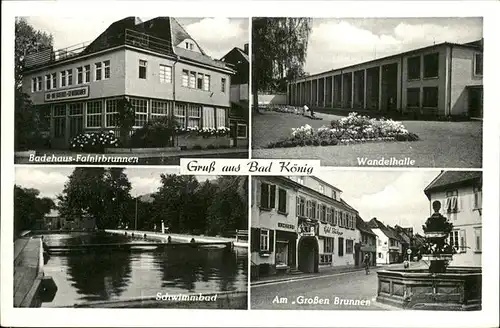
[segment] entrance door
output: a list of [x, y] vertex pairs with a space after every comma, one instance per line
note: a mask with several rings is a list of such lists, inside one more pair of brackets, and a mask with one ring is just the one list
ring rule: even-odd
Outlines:
[[52, 147], [58, 149], [65, 148], [66, 142], [67, 131], [66, 130], [66, 104], [58, 104], [53, 106], [52, 111], [52, 143], [51, 141]]
[[69, 116], [68, 135], [67, 141], [68, 145], [71, 139], [76, 136], [82, 133], [84, 129], [83, 120], [83, 103], [74, 103], [68, 105], [69, 109], [68, 112]]
[[304, 237], [299, 243], [299, 250], [298, 269], [303, 272], [308, 273], [314, 273], [318, 272], [319, 259], [318, 258], [318, 247], [316, 239], [313, 237]]
[[475, 118], [482, 118], [483, 114], [483, 100], [482, 102], [483, 94], [483, 89], [481, 88], [469, 88], [468, 97], [469, 95], [469, 116]]
[[231, 137], [233, 141], [233, 147], [237, 147], [237, 142], [238, 138], [237, 137], [238, 133], [237, 128], [238, 128], [237, 121], [233, 120], [231, 122], [230, 129]]

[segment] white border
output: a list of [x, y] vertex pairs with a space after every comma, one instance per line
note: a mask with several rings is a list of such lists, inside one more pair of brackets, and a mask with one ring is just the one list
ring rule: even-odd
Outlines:
[[[146, 316], [143, 309], [117, 309], [112, 311], [99, 309], [12, 309], [12, 203], [14, 178], [13, 151], [13, 66], [14, 16], [41, 16], [66, 15], [78, 8], [78, 15], [96, 18], [93, 3], [75, 1], [23, 2], [2, 2], [2, 139], [1, 183], [2, 187], [1, 237], [1, 326], [45, 326], [49, 327], [74, 326], [212, 326], [220, 327], [231, 326], [342, 326], [413, 327], [430, 326], [453, 327], [493, 327], [498, 325], [498, 298], [499, 164], [499, 122], [498, 61], [500, 57], [497, 32], [499, 28], [499, 3], [494, 1], [468, 1], [378, 2], [374, 1], [330, 2], [269, 1], [264, 3], [255, 1], [224, 1], [176, 2], [159, 1], [145, 2], [127, 1], [125, 7], [116, 2], [99, 2], [99, 8], [108, 8], [113, 14], [121, 13], [125, 16], [154, 16], [160, 13], [180, 17], [200, 17], [213, 16], [236, 17], [261, 16], [360, 17], [437, 17], [480, 16], [484, 17], [485, 56], [484, 99], [484, 198], [483, 260], [483, 310], [476, 312], [437, 312], [405, 311], [360, 313], [349, 311], [292, 311], [160, 310], [147, 310]], [[378, 170], [366, 167], [361, 169]]]

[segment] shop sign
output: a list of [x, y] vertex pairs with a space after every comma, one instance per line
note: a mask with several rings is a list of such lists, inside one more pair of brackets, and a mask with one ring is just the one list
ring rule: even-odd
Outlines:
[[300, 236], [315, 236], [316, 234], [314, 225], [309, 224], [305, 223], [301, 223], [298, 228], [298, 232]]
[[295, 231], [295, 226], [292, 224], [285, 223], [279, 222], [277, 224], [278, 228], [281, 228]]
[[343, 231], [342, 231], [337, 228], [327, 224], [324, 224], [320, 223], [320, 234], [324, 236], [341, 236], [343, 235]]
[[48, 102], [62, 100], [74, 99], [79, 98], [84, 98], [89, 96], [89, 85], [85, 86], [74, 88], [56, 91], [50, 92], [46, 92], [45, 95], [45, 101]]

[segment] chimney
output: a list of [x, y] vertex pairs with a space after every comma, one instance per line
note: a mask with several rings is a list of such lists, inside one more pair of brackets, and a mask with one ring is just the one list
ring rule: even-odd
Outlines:
[[244, 53], [248, 55], [249, 53], [249, 44], [247, 43], [245, 44], [244, 45]]

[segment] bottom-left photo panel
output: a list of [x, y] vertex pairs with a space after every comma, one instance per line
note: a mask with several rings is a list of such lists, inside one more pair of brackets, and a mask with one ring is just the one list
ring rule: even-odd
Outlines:
[[248, 309], [248, 176], [206, 176], [180, 175], [177, 168], [60, 167], [18, 166], [15, 170], [13, 234], [14, 232], [13, 295], [14, 307], [137, 308]]

